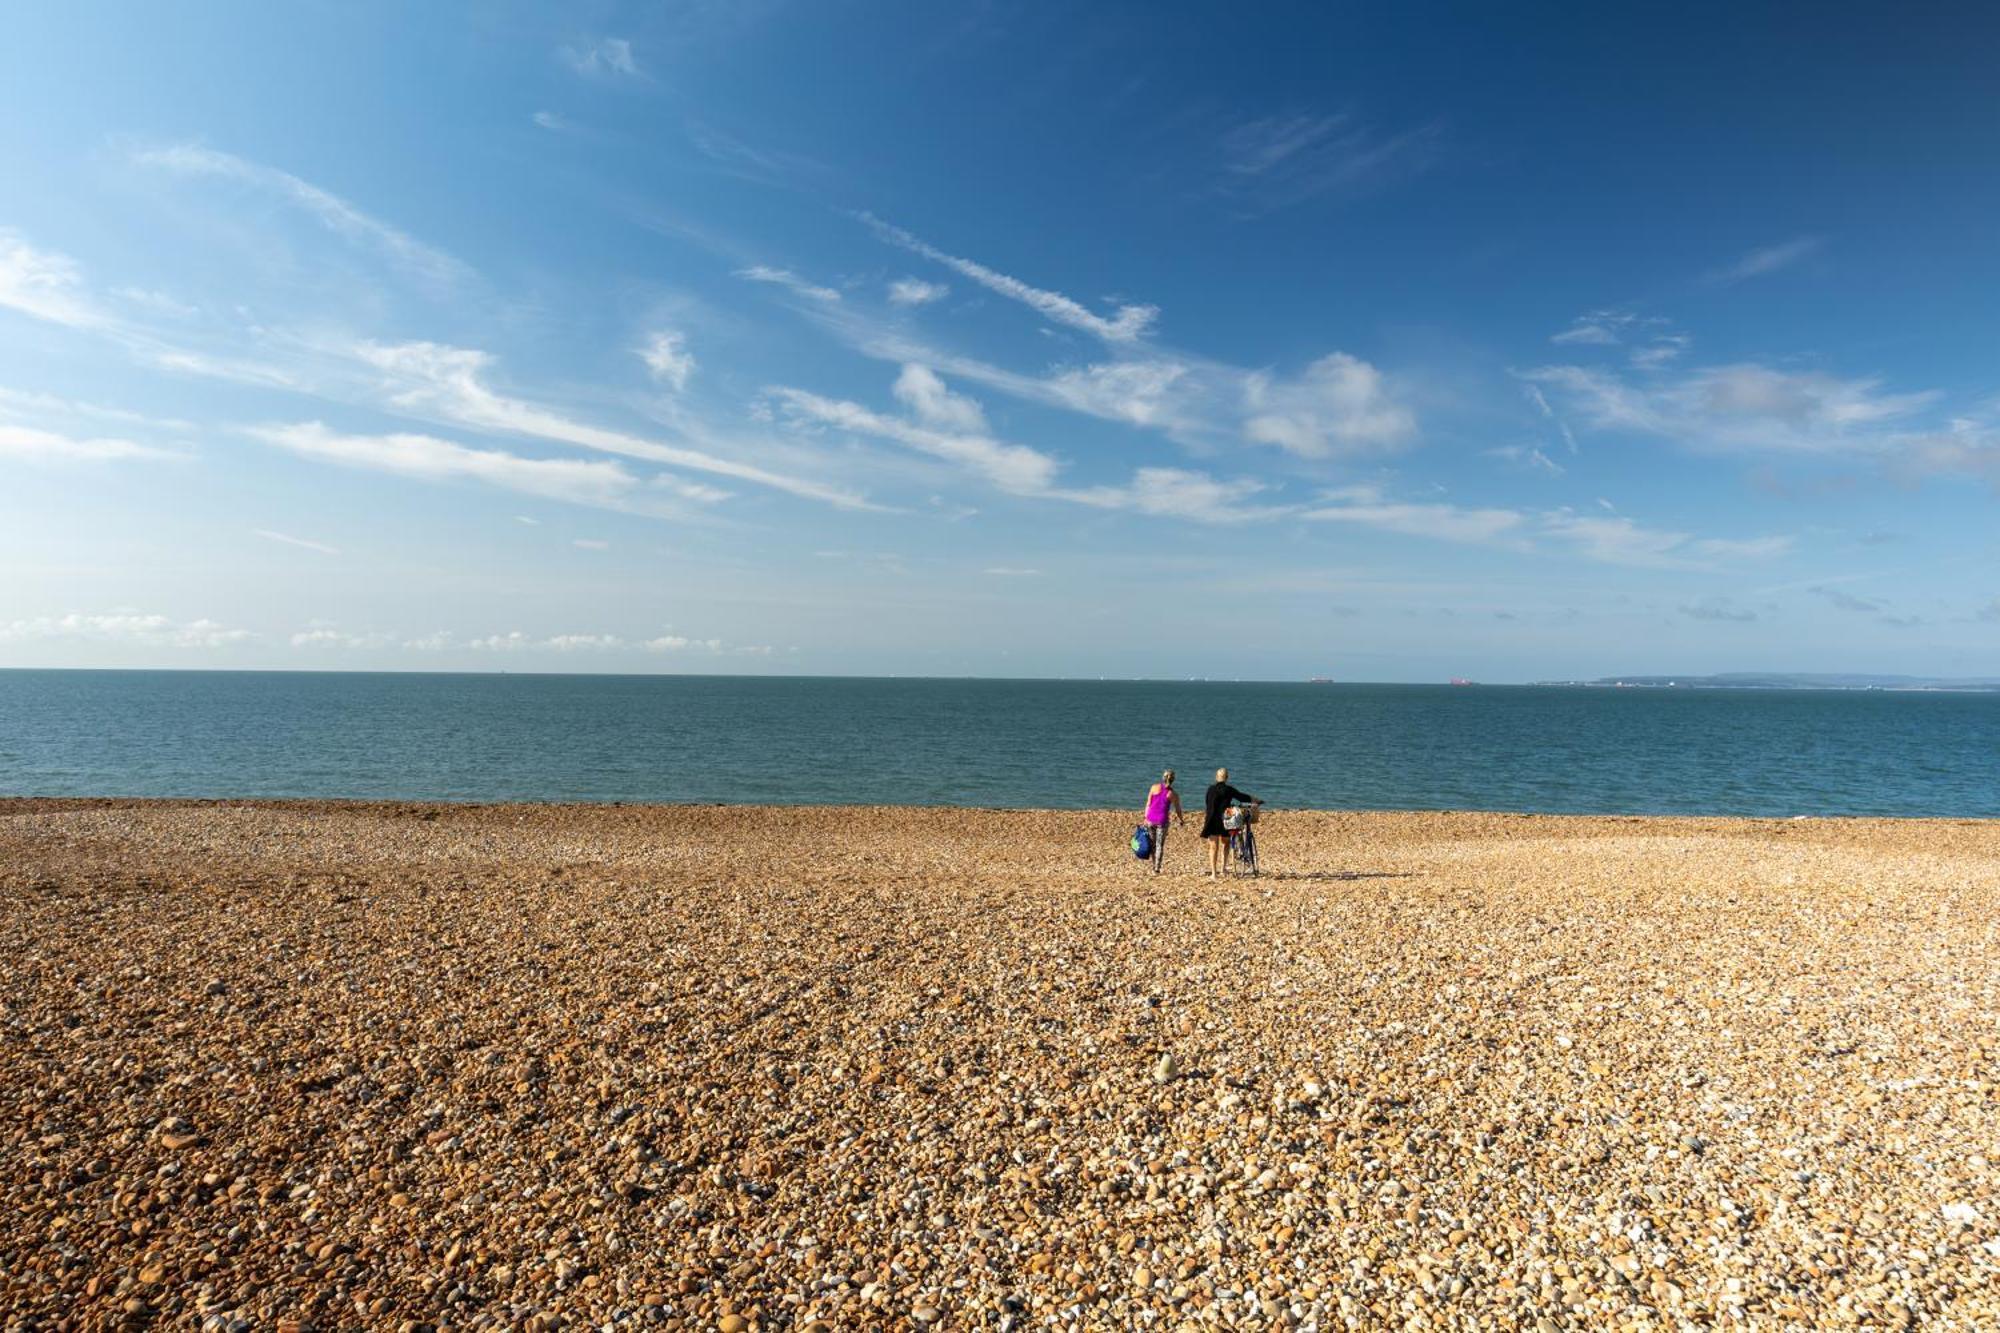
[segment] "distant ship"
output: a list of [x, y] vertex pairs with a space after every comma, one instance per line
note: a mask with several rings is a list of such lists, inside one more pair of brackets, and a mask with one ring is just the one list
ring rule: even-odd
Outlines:
[[1453, 686], [1471, 686], [1476, 684], [1477, 682], [1461, 677], [1451, 677], [1448, 683]]
[[1323, 685], [1336, 683], [1332, 677], [1319, 676], [1315, 676], [1308, 679], [1306, 683]]

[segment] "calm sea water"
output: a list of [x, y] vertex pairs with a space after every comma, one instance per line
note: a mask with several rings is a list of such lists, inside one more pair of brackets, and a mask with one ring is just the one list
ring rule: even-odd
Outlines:
[[1802, 691], [1655, 691], [1519, 687], [588, 676], [34, 671], [0, 671], [0, 794], [409, 798], [457, 800], [901, 803], [1017, 807], [1131, 806], [1163, 766], [1174, 765], [1193, 794], [1225, 763], [1239, 785], [1282, 807], [1466, 809], [1546, 812], [2000, 816], [2000, 695]]

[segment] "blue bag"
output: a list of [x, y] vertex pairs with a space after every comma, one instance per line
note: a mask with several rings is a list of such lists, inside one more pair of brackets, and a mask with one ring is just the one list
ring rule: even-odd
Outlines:
[[1131, 849], [1135, 858], [1142, 860], [1149, 859], [1153, 851], [1153, 837], [1149, 828], [1143, 823], [1136, 827], [1130, 842]]

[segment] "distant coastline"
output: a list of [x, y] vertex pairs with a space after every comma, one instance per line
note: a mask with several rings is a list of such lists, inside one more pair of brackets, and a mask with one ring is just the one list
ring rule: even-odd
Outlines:
[[1711, 675], [1633, 675], [1587, 679], [1534, 681], [1533, 686], [1576, 688], [1709, 689], [1901, 691], [1979, 693], [2000, 692], [2000, 678], [1933, 678], [1887, 675], [1813, 673], [1728, 673]]

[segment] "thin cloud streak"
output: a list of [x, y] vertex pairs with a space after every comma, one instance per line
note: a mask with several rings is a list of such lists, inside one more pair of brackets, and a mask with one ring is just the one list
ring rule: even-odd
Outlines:
[[318, 542], [289, 535], [278, 531], [266, 529], [253, 529], [252, 535], [271, 542], [288, 545], [329, 556], [338, 556], [341, 552], [333, 546]]
[[943, 251], [905, 230], [865, 212], [858, 216], [880, 239], [942, 265], [989, 290], [1032, 308], [1052, 322], [1087, 332], [1109, 343], [1131, 343], [1141, 338], [1159, 316], [1158, 307], [1145, 304], [1124, 304], [1111, 319], [1096, 314], [1080, 303], [1060, 293], [1036, 287], [973, 261]]
[[185, 175], [230, 179], [269, 191], [297, 205], [334, 233], [377, 249], [420, 276], [440, 284], [456, 283], [471, 276], [471, 270], [461, 261], [368, 214], [337, 195], [287, 172], [191, 142], [137, 153], [135, 162]]
[[1775, 245], [1750, 251], [1734, 263], [1705, 275], [1705, 280], [1711, 284], [1727, 286], [1755, 277], [1766, 275], [1794, 265], [1818, 252], [1823, 246], [1823, 239], [1809, 234]]

